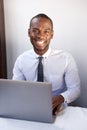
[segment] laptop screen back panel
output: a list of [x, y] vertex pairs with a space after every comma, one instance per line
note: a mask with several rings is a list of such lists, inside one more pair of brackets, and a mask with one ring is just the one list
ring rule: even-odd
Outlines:
[[34, 121], [45, 122], [50, 122], [54, 121], [52, 119], [52, 88], [51, 84], [47, 83], [33, 82], [21, 81], [17, 81], [4, 80], [0, 81], [0, 116], [5, 117], [18, 119]]

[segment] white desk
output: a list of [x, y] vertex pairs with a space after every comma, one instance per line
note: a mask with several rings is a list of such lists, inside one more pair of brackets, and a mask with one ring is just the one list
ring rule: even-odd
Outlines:
[[68, 106], [68, 107], [59, 113], [54, 123], [53, 124], [43, 123], [35, 122], [27, 121], [19, 120], [4, 118], [0, 118], [0, 130], [87, 130], [87, 108], [76, 107], [72, 107]]

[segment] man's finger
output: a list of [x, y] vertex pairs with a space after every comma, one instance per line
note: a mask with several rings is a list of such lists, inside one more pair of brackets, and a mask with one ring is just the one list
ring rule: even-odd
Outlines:
[[60, 104], [59, 106], [55, 107], [53, 111], [53, 115], [57, 115], [59, 113], [61, 106]]

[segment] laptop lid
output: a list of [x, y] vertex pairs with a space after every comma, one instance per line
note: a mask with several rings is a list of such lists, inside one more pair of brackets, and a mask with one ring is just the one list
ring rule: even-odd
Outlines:
[[46, 122], [48, 123], [53, 122], [52, 113], [52, 87], [51, 83], [42, 82], [44, 83], [38, 82], [20, 81], [13, 80], [1, 79], [0, 80], [0, 117], [4, 117], [11, 118], [19, 119], [33, 121]]

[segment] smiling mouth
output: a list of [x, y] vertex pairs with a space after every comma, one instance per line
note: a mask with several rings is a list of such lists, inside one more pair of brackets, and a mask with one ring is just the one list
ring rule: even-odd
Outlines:
[[43, 45], [44, 41], [37, 41], [38, 46], [39, 45]]

